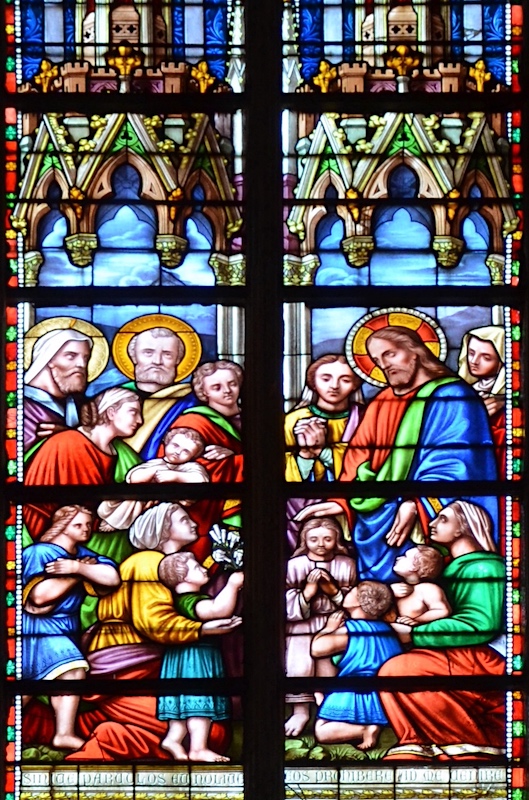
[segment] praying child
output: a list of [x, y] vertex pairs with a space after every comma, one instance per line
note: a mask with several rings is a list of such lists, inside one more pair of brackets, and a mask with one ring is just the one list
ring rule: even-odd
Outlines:
[[205, 446], [204, 440], [198, 432], [191, 428], [179, 427], [168, 431], [163, 439], [164, 451], [163, 457], [151, 459], [132, 468], [126, 475], [126, 482], [131, 483], [163, 483], [167, 482], [184, 483], [192, 483], [209, 482], [209, 476], [204, 467], [195, 461], [204, 452]]
[[[225, 622], [225, 633], [231, 631], [241, 623], [241, 618], [233, 616], [239, 592], [243, 584], [243, 573], [239, 571], [232, 573], [223, 589], [213, 598], [201, 591], [209, 579], [207, 569], [198, 563], [193, 554], [179, 552], [165, 556], [159, 564], [158, 573], [161, 583], [176, 593], [175, 608], [177, 613], [191, 620], [204, 622], [217, 620]], [[229, 715], [229, 698], [218, 696], [173, 695], [159, 697], [157, 708], [158, 719], [169, 722], [166, 738], [161, 742], [161, 747], [169, 751], [176, 760], [227, 762], [228, 758], [208, 748], [208, 738], [212, 722], [227, 719]], [[194, 643], [168, 647], [165, 651], [159, 678], [224, 678], [224, 670], [220, 648], [204, 638]], [[183, 743], [189, 734], [189, 747], [187, 752]]]
[[452, 612], [444, 592], [441, 587], [431, 581], [435, 579], [441, 574], [443, 567], [443, 557], [437, 549], [426, 545], [417, 545], [408, 550], [396, 559], [393, 569], [396, 574], [403, 579], [403, 582], [392, 584], [391, 588], [395, 597], [399, 615], [395, 623], [413, 626], [420, 625], [450, 616]]
[[[338, 677], [375, 676], [382, 665], [391, 658], [402, 653], [402, 646], [391, 625], [381, 619], [391, 607], [393, 599], [391, 591], [385, 584], [375, 581], [363, 581], [347, 593], [342, 606], [351, 618], [346, 620], [344, 611], [338, 611], [330, 615], [324, 628], [314, 636], [311, 649], [313, 657], [320, 658], [341, 654]], [[326, 696], [319, 708], [315, 725], [315, 738], [320, 743], [332, 744], [354, 742], [359, 750], [366, 750], [375, 746], [382, 727], [389, 724], [377, 691], [348, 689], [347, 691], [336, 691]]]
[[[330, 677], [336, 675], [336, 669], [330, 659], [312, 659], [310, 650], [313, 636], [324, 627], [329, 615], [341, 607], [344, 596], [356, 582], [356, 563], [350, 556], [344, 543], [342, 529], [336, 519], [329, 517], [319, 517], [306, 520], [299, 534], [298, 547], [287, 563], [286, 589], [286, 672], [288, 677]], [[285, 723], [285, 733], [289, 736], [298, 736], [309, 722], [311, 705], [315, 699], [315, 694], [306, 692], [301, 694], [287, 694], [286, 701], [291, 707], [291, 714]]]

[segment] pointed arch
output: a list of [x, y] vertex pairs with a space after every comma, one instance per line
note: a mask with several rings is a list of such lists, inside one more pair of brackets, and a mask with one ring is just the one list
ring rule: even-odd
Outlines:
[[[327, 169], [314, 182], [311, 192], [311, 199], [324, 199], [329, 188], [333, 187], [337, 193], [337, 203], [335, 211], [344, 222], [345, 238], [354, 234], [354, 223], [344, 204], [346, 188], [340, 176], [332, 170]], [[301, 244], [301, 255], [315, 252], [316, 246], [316, 232], [318, 224], [328, 213], [327, 207], [323, 205], [310, 205], [305, 208], [303, 219], [306, 235]]]
[[[478, 211], [488, 225], [491, 236], [491, 248], [493, 252], [499, 253], [503, 251], [504, 246], [502, 233], [503, 215], [501, 207], [496, 200], [496, 193], [489, 179], [480, 171], [476, 169], [468, 172], [462, 185], [461, 192], [462, 198], [469, 198], [471, 187], [477, 184], [484, 200], [491, 200], [490, 204], [483, 204]], [[471, 211], [470, 205], [463, 205], [458, 208], [453, 224], [454, 235], [459, 237], [465, 220], [469, 215]]]
[[26, 246], [28, 250], [38, 249], [38, 230], [40, 222], [52, 210], [48, 198], [48, 193], [51, 185], [55, 182], [61, 190], [62, 200], [59, 204], [60, 211], [66, 218], [70, 233], [76, 233], [78, 226], [78, 220], [69, 195], [69, 186], [63, 173], [54, 167], [50, 167], [37, 181], [34, 188], [34, 198], [41, 201], [28, 204], [27, 211], [27, 229]]
[[[187, 221], [192, 217], [196, 203], [193, 197], [193, 191], [198, 184], [204, 188], [206, 203], [201, 211], [211, 224], [214, 234], [214, 249], [219, 252], [226, 252], [229, 248], [226, 232], [227, 216], [217, 185], [204, 169], [197, 169], [190, 174], [184, 187], [185, 205], [177, 210], [177, 214], [175, 222], [175, 234], [184, 238]], [[213, 201], [216, 205], [208, 205], [206, 201]]]
[[[87, 195], [87, 199], [98, 201], [113, 196], [112, 179], [113, 174], [118, 167], [127, 163], [134, 167], [139, 173], [141, 180], [140, 198], [153, 201], [158, 221], [158, 233], [163, 234], [172, 233], [172, 225], [167, 204], [167, 194], [162, 182], [148, 160], [130, 151], [121, 151], [104, 162], [92, 180]], [[96, 214], [99, 206], [99, 202], [88, 202], [86, 211], [81, 221], [81, 231], [86, 232], [94, 232]]]
[[[431, 169], [419, 158], [406, 152], [402, 155], [395, 155], [383, 162], [375, 171], [368, 182], [363, 193], [365, 199], [383, 199], [390, 198], [388, 184], [391, 173], [399, 166], [406, 165], [416, 174], [419, 180], [417, 198], [443, 199], [444, 195]], [[445, 204], [432, 204], [432, 211], [434, 215], [436, 233], [441, 235], [450, 233]], [[361, 213], [360, 225], [363, 233], [370, 230], [373, 206], [364, 206]]]

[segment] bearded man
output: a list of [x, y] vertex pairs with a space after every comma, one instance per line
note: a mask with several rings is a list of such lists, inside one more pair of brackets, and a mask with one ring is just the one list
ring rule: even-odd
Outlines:
[[[371, 402], [345, 453], [340, 481], [495, 481], [497, 476], [493, 442], [486, 407], [478, 394], [436, 358], [413, 329], [392, 325], [375, 331], [367, 338], [366, 347], [369, 358], [382, 372], [388, 384]], [[419, 542], [427, 538], [429, 521], [454, 497], [402, 499], [388, 499], [374, 496], [343, 501], [330, 501], [307, 507], [298, 514], [297, 519], [347, 512], [358, 559], [358, 572], [361, 580], [373, 579], [389, 582], [396, 580], [393, 570], [394, 560], [408, 549], [410, 535]], [[498, 536], [498, 499], [490, 497], [466, 498], [469, 502], [478, 502], [491, 516], [496, 541]], [[383, 494], [383, 487], [379, 485], [372, 495]]]
[[25, 374], [24, 400], [23, 404], [24, 424], [24, 446], [25, 452], [50, 434], [79, 426], [79, 409], [82, 404], [87, 384], [88, 364], [93, 346], [93, 338], [72, 328], [49, 331], [37, 340], [33, 348], [31, 364]]
[[185, 348], [181, 338], [173, 331], [166, 327], [154, 327], [135, 334], [130, 340], [127, 347], [127, 353], [134, 368], [134, 381], [124, 384], [124, 388], [133, 389], [143, 402], [143, 411], [144, 423], [134, 436], [127, 440], [128, 444], [146, 460], [156, 456], [162, 440], [175, 418], [185, 410], [196, 404], [196, 400], [188, 383], [175, 383], [178, 367], [184, 356]]

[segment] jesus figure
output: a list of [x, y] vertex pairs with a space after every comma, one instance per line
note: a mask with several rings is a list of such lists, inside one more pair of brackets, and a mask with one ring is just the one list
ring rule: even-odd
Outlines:
[[[372, 400], [346, 451], [339, 481], [422, 481], [441, 482], [496, 480], [497, 474], [492, 437], [486, 407], [478, 394], [432, 354], [417, 332], [403, 326], [388, 325], [373, 332], [366, 341], [368, 356], [380, 369], [389, 385]], [[360, 579], [393, 582], [396, 577], [393, 571], [394, 560], [409, 547], [408, 538], [423, 542], [428, 535], [428, 523], [442, 507], [455, 498], [430, 496], [411, 499], [385, 499], [382, 484], [368, 497], [324, 502], [304, 508], [297, 516], [297, 521], [313, 516], [327, 516], [347, 512], [350, 516]], [[490, 514], [497, 532], [497, 498], [483, 497], [478, 501]]]

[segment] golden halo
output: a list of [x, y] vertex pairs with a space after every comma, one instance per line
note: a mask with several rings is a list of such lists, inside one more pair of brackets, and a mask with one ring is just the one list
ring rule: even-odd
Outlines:
[[87, 368], [87, 378], [89, 382], [93, 381], [104, 371], [109, 359], [109, 346], [102, 332], [92, 324], [84, 320], [71, 317], [52, 317], [38, 323], [28, 330], [24, 338], [24, 366], [27, 371], [31, 365], [33, 349], [38, 339], [51, 331], [72, 329], [92, 337], [93, 345]]
[[184, 345], [184, 355], [177, 368], [175, 383], [179, 382], [192, 373], [199, 363], [202, 352], [202, 347], [200, 337], [192, 327], [178, 318], [164, 314], [151, 314], [136, 318], [126, 323], [115, 335], [112, 345], [112, 355], [116, 366], [127, 378], [134, 379], [134, 366], [127, 350], [129, 344], [133, 336], [144, 331], [158, 327], [168, 328], [176, 334]]
[[385, 387], [387, 383], [384, 373], [373, 361], [369, 355], [366, 344], [369, 336], [378, 330], [391, 326], [405, 327], [415, 331], [429, 350], [441, 361], [446, 360], [447, 350], [447, 341], [443, 330], [435, 320], [423, 312], [416, 309], [402, 308], [385, 308], [366, 314], [355, 324], [346, 337], [345, 346], [345, 355], [352, 369], [367, 382], [379, 387]]

